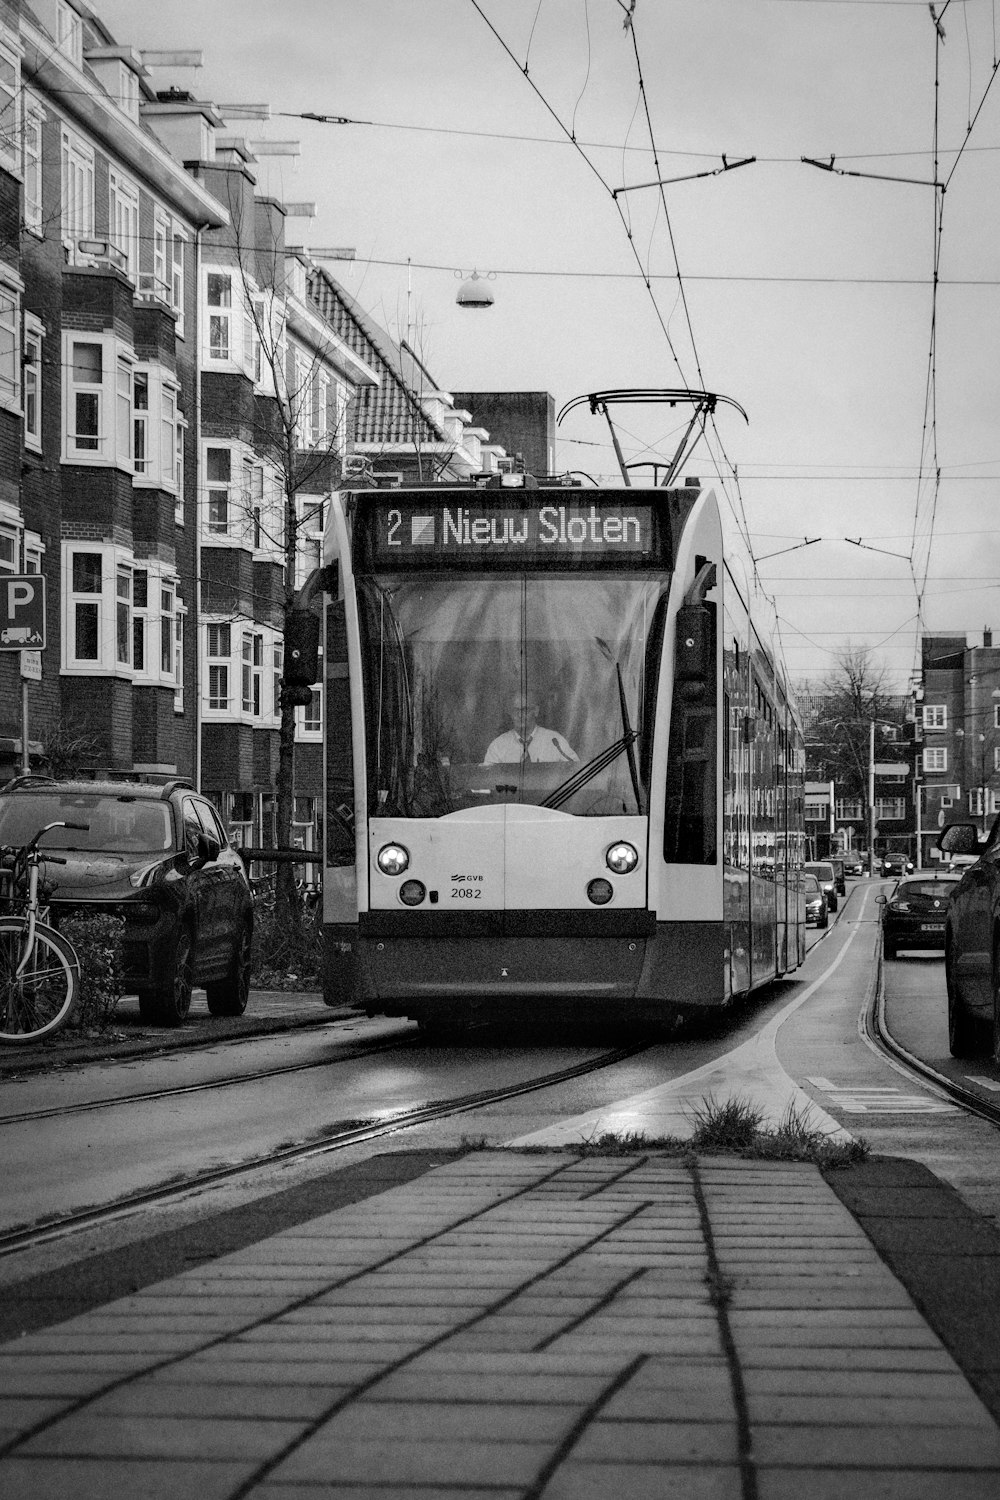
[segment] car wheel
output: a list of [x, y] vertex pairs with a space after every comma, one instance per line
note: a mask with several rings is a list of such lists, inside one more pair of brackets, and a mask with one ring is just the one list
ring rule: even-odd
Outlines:
[[242, 923], [233, 951], [229, 971], [223, 979], [206, 985], [208, 1008], [211, 1014], [217, 1016], [237, 1016], [245, 1013], [250, 992], [252, 931], [249, 921]]
[[945, 976], [946, 982], [949, 1049], [952, 1056], [958, 1058], [974, 1057], [981, 1049], [980, 1028], [973, 1017], [969, 1014], [962, 1000], [954, 973], [954, 963], [950, 943], [946, 943]]
[[144, 1021], [161, 1026], [177, 1026], [186, 1017], [190, 1008], [193, 983], [194, 963], [193, 939], [190, 929], [185, 926], [179, 930], [170, 967], [170, 978], [163, 984], [141, 992], [139, 998], [140, 1016]]

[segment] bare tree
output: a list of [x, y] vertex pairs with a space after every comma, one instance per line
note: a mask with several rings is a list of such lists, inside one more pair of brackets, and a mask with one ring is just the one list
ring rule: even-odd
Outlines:
[[898, 700], [887, 690], [887, 667], [875, 659], [869, 649], [848, 644], [838, 657], [835, 668], [819, 683], [802, 694], [806, 725], [806, 739], [813, 763], [822, 768], [824, 779], [833, 779], [845, 795], [861, 802], [868, 819], [868, 771], [872, 723], [875, 727], [875, 756], [885, 756], [885, 746], [895, 747], [895, 737], [884, 727], [900, 722]]

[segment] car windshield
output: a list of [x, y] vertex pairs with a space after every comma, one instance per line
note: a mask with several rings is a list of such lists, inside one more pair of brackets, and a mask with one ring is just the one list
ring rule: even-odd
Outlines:
[[45, 792], [21, 792], [0, 796], [0, 845], [25, 846], [47, 823], [60, 822], [81, 825], [73, 828], [54, 828], [43, 837], [41, 848], [101, 852], [162, 854], [173, 847], [170, 809], [166, 803], [123, 795], [49, 791]]
[[831, 865], [823, 863], [818, 863], [805, 866], [808, 871], [822, 881], [829, 881], [834, 879], [834, 872]]
[[897, 895], [909, 898], [916, 897], [924, 897], [934, 899], [947, 899], [958, 883], [957, 879], [933, 879], [902, 882], [897, 888]]

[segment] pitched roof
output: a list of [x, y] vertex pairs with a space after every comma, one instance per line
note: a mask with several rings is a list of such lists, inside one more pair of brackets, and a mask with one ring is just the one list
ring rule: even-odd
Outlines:
[[308, 276], [309, 293], [318, 310], [355, 353], [379, 373], [382, 379], [378, 388], [361, 388], [356, 399], [354, 440], [361, 444], [412, 445], [415, 450], [427, 445], [454, 446], [448, 435], [424, 410], [418, 396], [404, 374], [404, 352], [391, 338], [327, 272], [314, 266]]

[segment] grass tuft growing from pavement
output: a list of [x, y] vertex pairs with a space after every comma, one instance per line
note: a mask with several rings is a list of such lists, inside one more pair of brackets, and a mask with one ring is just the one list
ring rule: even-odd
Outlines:
[[[640, 1132], [606, 1132], [561, 1148], [583, 1156], [625, 1156], [649, 1151], [684, 1158], [718, 1155], [736, 1155], [749, 1160], [811, 1162], [823, 1168], [845, 1167], [868, 1159], [871, 1147], [864, 1139], [844, 1139], [828, 1135], [810, 1123], [808, 1111], [789, 1106], [777, 1126], [765, 1126], [763, 1111], [746, 1099], [736, 1096], [721, 1102], [709, 1096], [691, 1109], [692, 1133], [689, 1137], [649, 1137]], [[520, 1149], [549, 1151], [554, 1148], [541, 1146]]]

